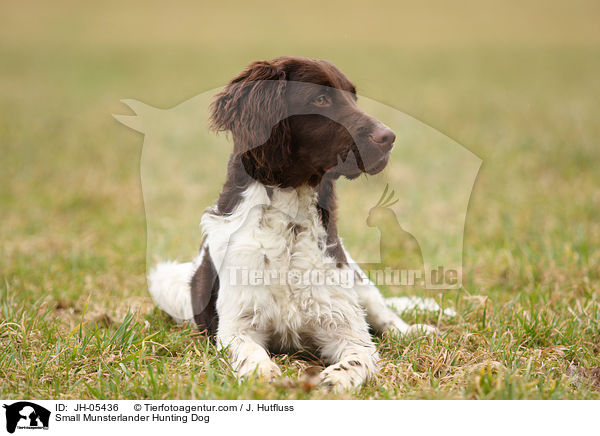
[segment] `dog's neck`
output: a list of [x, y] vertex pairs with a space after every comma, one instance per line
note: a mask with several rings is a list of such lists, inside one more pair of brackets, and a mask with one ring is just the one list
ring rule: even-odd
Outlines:
[[[327, 238], [327, 244], [329, 253], [339, 265], [347, 263], [343, 248], [338, 236], [337, 225], [337, 208], [335, 188], [336, 176], [324, 175], [316, 186], [308, 184], [301, 185], [303, 191], [308, 190], [316, 195], [316, 207]], [[221, 215], [230, 215], [241, 202], [247, 189], [254, 183], [261, 183], [265, 188], [268, 197], [272, 197], [274, 190], [291, 189], [290, 187], [284, 188], [280, 186], [266, 185], [249, 176], [239, 159], [232, 155], [228, 165], [227, 179], [219, 196], [216, 209], [211, 213]]]
[[[335, 177], [327, 174], [310, 174], [304, 169], [297, 168], [292, 165], [288, 168], [278, 169], [270, 169], [252, 165], [239, 154], [231, 154], [228, 164], [226, 181], [218, 201], [219, 209], [223, 213], [229, 213], [237, 204], [242, 191], [253, 182], [258, 182], [270, 189], [275, 187], [280, 189], [297, 188], [308, 186], [318, 192], [320, 198], [334, 196]], [[302, 175], [297, 174], [300, 170]]]
[[227, 215], [231, 213], [240, 202], [245, 189], [253, 182], [259, 182], [265, 186], [270, 197], [274, 188], [285, 189], [291, 188], [303, 190], [309, 189], [317, 194], [317, 207], [319, 211], [323, 225], [329, 237], [337, 237], [336, 214], [335, 178], [327, 175], [320, 177], [317, 184], [306, 182], [298, 186], [290, 186], [285, 183], [265, 183], [264, 180], [256, 179], [249, 174], [237, 155], [232, 155], [228, 163], [227, 178], [217, 202], [217, 209], [219, 214]]

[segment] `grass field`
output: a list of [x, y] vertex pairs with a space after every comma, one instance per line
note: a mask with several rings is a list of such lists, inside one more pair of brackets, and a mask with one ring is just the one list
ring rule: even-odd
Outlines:
[[[161, 3], [2, 2], [0, 14], [0, 398], [144, 398], [233, 399], [237, 398], [490, 399], [600, 399], [593, 378], [569, 376], [569, 365], [588, 370], [600, 366], [600, 52], [599, 4], [593, 1], [495, 2], [433, 2], [306, 3], [295, 11], [258, 2], [204, 6], [192, 2], [171, 7]], [[441, 337], [414, 339], [387, 337], [378, 340], [384, 364], [379, 377], [357, 391], [338, 395], [303, 389], [297, 375], [308, 363], [286, 356], [275, 356], [286, 377], [269, 385], [252, 379], [238, 385], [226, 361], [207, 340], [191, 330], [177, 326], [153, 306], [145, 284], [145, 220], [139, 174], [142, 136], [118, 124], [110, 114], [127, 112], [118, 100], [132, 97], [164, 109], [224, 83], [250, 61], [281, 55], [296, 55], [332, 59], [357, 85], [361, 94], [410, 114], [464, 145], [483, 159], [467, 217], [464, 258], [466, 292], [422, 292], [458, 310], [455, 318], [413, 314], [408, 320], [436, 324], [444, 332]], [[353, 234], [345, 234], [346, 243], [352, 249]]]

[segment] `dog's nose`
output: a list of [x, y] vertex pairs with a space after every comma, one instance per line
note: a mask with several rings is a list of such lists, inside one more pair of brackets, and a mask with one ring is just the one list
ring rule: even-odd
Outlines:
[[385, 151], [390, 151], [396, 138], [395, 133], [391, 129], [384, 125], [380, 125], [375, 129], [371, 135], [371, 137], [375, 143]]

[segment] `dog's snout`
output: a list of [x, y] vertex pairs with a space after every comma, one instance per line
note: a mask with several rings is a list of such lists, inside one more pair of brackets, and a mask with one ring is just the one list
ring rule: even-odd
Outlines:
[[380, 125], [374, 129], [371, 135], [372, 140], [380, 147], [385, 151], [389, 151], [393, 146], [396, 136], [394, 132], [391, 129], [384, 125]]

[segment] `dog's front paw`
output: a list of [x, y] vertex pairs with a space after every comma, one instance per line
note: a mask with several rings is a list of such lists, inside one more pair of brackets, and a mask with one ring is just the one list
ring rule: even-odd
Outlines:
[[249, 358], [242, 361], [237, 371], [238, 378], [243, 379], [252, 376], [266, 380], [271, 380], [281, 375], [281, 370], [271, 359], [253, 360]]
[[320, 379], [321, 384], [326, 388], [334, 392], [341, 392], [350, 390], [359, 386], [366, 380], [366, 375], [364, 365], [357, 361], [348, 362], [344, 361], [330, 366], [321, 372]]

